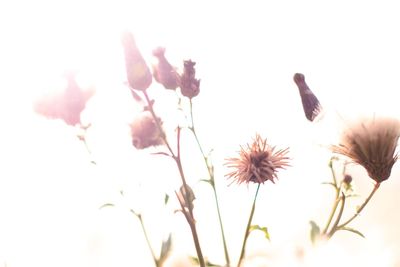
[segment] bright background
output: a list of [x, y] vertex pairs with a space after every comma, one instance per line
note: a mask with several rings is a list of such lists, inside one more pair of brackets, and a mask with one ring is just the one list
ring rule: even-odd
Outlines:
[[[121, 30], [132, 30], [143, 55], [151, 62], [151, 50], [159, 45], [167, 47], [167, 57], [178, 67], [185, 58], [196, 61], [197, 75], [201, 80], [201, 93], [194, 101], [198, 133], [207, 150], [213, 148], [218, 187], [231, 257], [234, 262], [238, 258], [244, 229], [255, 187], [230, 185], [224, 178], [223, 159], [231, 156], [257, 132], [279, 147], [291, 146], [292, 167], [280, 173], [280, 181], [275, 185], [267, 183], [261, 189], [254, 222], [269, 227], [272, 241], [267, 243], [260, 235], [251, 236], [248, 246], [249, 266], [372, 266], [400, 266], [399, 167], [395, 165], [391, 177], [381, 188], [361, 216], [351, 225], [364, 233], [367, 238], [362, 239], [349, 233], [338, 233], [329, 245], [311, 250], [308, 239], [309, 219], [324, 224], [334, 193], [320, 183], [331, 179], [327, 165], [330, 155], [326, 148], [340, 130], [335, 121], [340, 113], [339, 124], [355, 116], [379, 114], [399, 116], [397, 92], [400, 86], [397, 72], [400, 64], [399, 11], [396, 1], [158, 1], [4, 1], [0, 3], [0, 186], [0, 264], [10, 267], [25, 266], [152, 266], [151, 258], [137, 220], [127, 210], [131, 208], [142, 211], [155, 248], [159, 248], [162, 236], [172, 230], [176, 233], [175, 249], [168, 266], [176, 266], [188, 253], [195, 254], [188, 228], [182, 216], [173, 212], [177, 207], [175, 199], [162, 213], [163, 192], [172, 193], [180, 184], [172, 162], [131, 148], [128, 123], [140, 109], [124, 85], [125, 73], [120, 41]], [[76, 130], [60, 121], [42, 118], [32, 112], [32, 102], [43, 93], [63, 87], [61, 75], [65, 69], [78, 69], [82, 86], [97, 88], [97, 92], [82, 116], [83, 121], [94, 123], [87, 138], [97, 165], [92, 164], [86, 150], [76, 137]], [[196, 215], [204, 253], [211, 261], [223, 263], [223, 258], [211, 188], [197, 181], [206, 175], [202, 162], [188, 135], [184, 136], [188, 159], [186, 170], [196, 194]], [[292, 79], [295, 72], [305, 73], [306, 80], [328, 111], [324, 122], [311, 124], [305, 119], [296, 87]], [[156, 98], [163, 118], [171, 131], [176, 120], [172, 93], [154, 84], [149, 93]], [[372, 189], [372, 182], [360, 167], [349, 169], [355, 180], [355, 188], [362, 197]], [[118, 207], [99, 210], [101, 204], [113, 202]], [[125, 190], [125, 198], [120, 197], [119, 190]], [[304, 255], [302, 263], [297, 260], [299, 254]], [[354, 199], [355, 206], [362, 199]]]

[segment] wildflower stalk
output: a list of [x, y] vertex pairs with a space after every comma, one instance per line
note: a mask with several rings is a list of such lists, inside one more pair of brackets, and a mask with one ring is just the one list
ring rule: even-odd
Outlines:
[[146, 242], [148, 246], [152, 256], [154, 262], [156, 267], [161, 267], [161, 264], [160, 266], [159, 261], [155, 255], [155, 254], [152, 248], [149, 238], [147, 234], [147, 232], [145, 228], [141, 214], [138, 214], [132, 211], [137, 217], [139, 219], [141, 226], [143, 232], [146, 240]]
[[[184, 173], [181, 161], [180, 152], [180, 129], [178, 126], [177, 137], [177, 153], [174, 152], [169, 144], [168, 140], [167, 140], [165, 135], [166, 134], [162, 134], [162, 138], [165, 144], [176, 164], [179, 171], [182, 182], [183, 188], [183, 197], [189, 211], [186, 211], [185, 204], [179, 201], [182, 208], [182, 212], [184, 215], [190, 227], [192, 235], [198, 258], [201, 267], [205, 267], [205, 262], [202, 253], [193, 215], [193, 207], [192, 202], [189, 197], [188, 191], [188, 187]], [[143, 93], [150, 112], [151, 113], [159, 131], [163, 133], [163, 130], [153, 108], [152, 103], [145, 89]]]
[[337, 226], [337, 230], [338, 229], [345, 227], [347, 225], [357, 217], [365, 207], [368, 203], [375, 193], [379, 188], [380, 187], [380, 183], [378, 181], [374, 186], [373, 190], [371, 192], [367, 198], [365, 200], [363, 204], [359, 207], [357, 209], [355, 214], [345, 222]]
[[336, 175], [333, 166], [333, 158], [332, 158], [329, 163], [329, 167], [330, 167], [332, 173], [333, 185], [335, 188], [336, 195], [335, 196], [335, 200], [330, 214], [327, 222], [322, 232], [323, 235], [327, 233], [329, 227], [336, 212], [338, 206], [341, 201], [342, 198], [339, 197], [340, 193], [340, 188], [337, 183]]
[[190, 111], [191, 125], [189, 128], [192, 132], [194, 136], [198, 146], [203, 158], [208, 171], [210, 181], [209, 183], [211, 186], [213, 190], [214, 198], [216, 206], [218, 217], [220, 229], [222, 237], [224, 252], [226, 262], [226, 266], [229, 267], [230, 265], [230, 260], [226, 242], [222, 219], [219, 204], [218, 197], [215, 183], [214, 170], [213, 166], [209, 164], [208, 159], [208, 158], [204, 152], [196, 132], [194, 123], [193, 112], [193, 106], [192, 99], [189, 99], [190, 103]]
[[255, 206], [257, 197], [261, 183], [258, 183], [252, 206], [252, 208], [249, 217], [245, 233], [244, 238], [242, 245], [241, 253], [239, 258], [237, 267], [240, 267], [241, 263], [244, 258], [245, 253], [245, 249], [248, 237], [250, 232], [249, 232], [251, 225], [253, 217], [255, 210]]

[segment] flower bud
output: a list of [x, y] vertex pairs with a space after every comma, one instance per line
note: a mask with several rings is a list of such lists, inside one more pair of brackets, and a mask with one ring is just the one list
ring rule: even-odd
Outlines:
[[178, 86], [179, 78], [179, 76], [174, 67], [169, 63], [165, 57], [165, 48], [159, 47], [160, 48], [156, 48], [153, 52], [153, 54], [158, 60], [158, 64], [154, 65], [153, 68], [153, 75], [156, 81], [161, 84], [167, 89], [175, 90]]
[[152, 81], [152, 77], [151, 72], [139, 50], [134, 39], [133, 34], [129, 33], [130, 32], [125, 32], [122, 37], [122, 42], [124, 50], [125, 59], [126, 67], [128, 82], [131, 88], [138, 90], [144, 91], [151, 85]]
[[[133, 146], [139, 149], [143, 149], [152, 146], [162, 145], [163, 141], [163, 137], [164, 133], [159, 130], [155, 121], [153, 117], [149, 111], [143, 111], [130, 125], [131, 129], [132, 141]], [[158, 118], [160, 125], [162, 120]]]
[[200, 80], [196, 79], [195, 76], [195, 71], [194, 67], [196, 63], [190, 60], [186, 60], [188, 61], [184, 61], [184, 70], [182, 76], [181, 74], [180, 82], [180, 86], [182, 95], [188, 97], [188, 98], [192, 98], [198, 95], [199, 93]]

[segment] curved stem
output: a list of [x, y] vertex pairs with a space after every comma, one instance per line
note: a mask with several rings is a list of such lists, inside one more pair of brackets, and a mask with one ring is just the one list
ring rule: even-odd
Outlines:
[[357, 209], [355, 214], [345, 222], [337, 226], [337, 228], [341, 228], [344, 227], [352, 221], [358, 216], [368, 203], [375, 193], [379, 188], [380, 187], [380, 183], [378, 181], [374, 186], [373, 190], [371, 192], [368, 197], [367, 197], [362, 205], [358, 208]]
[[333, 187], [334, 185], [336, 193], [335, 196], [335, 200], [330, 214], [327, 222], [322, 232], [323, 235], [327, 233], [328, 230], [338, 206], [340, 202], [341, 198], [339, 198], [340, 192], [340, 187], [337, 186], [337, 181], [335, 172], [333, 166], [333, 159], [331, 159], [329, 163], [329, 166], [331, 170], [333, 182]]
[[221, 214], [220, 210], [218, 197], [216, 189], [215, 181], [214, 177], [213, 166], [210, 166], [208, 160], [207, 156], [205, 154], [198, 137], [195, 128], [194, 124], [193, 111], [193, 106], [192, 99], [190, 99], [190, 109], [191, 127], [189, 128], [192, 132], [194, 136], [204, 161], [207, 168], [210, 180], [210, 185], [212, 186], [214, 198], [216, 205], [217, 212], [222, 239], [223, 242], [224, 254], [226, 262], [226, 266], [229, 267], [230, 265], [230, 260], [224, 230]]
[[338, 202], [341, 202], [341, 204], [339, 212], [333, 225], [330, 232], [329, 231], [328, 238], [331, 238], [335, 232], [336, 232], [339, 227], [337, 227], [339, 223], [344, 210], [345, 202], [346, 198], [343, 192], [342, 195]]
[[241, 252], [238, 263], [237, 267], [240, 267], [241, 263], [244, 258], [245, 253], [245, 249], [247, 241], [249, 235], [249, 231], [251, 226], [252, 219], [254, 214], [256, 201], [259, 190], [261, 184], [259, 183], [257, 187], [253, 202], [252, 208], [250, 213], [246, 229], [242, 246]]
[[185, 177], [181, 161], [180, 146], [180, 128], [177, 129], [177, 150], [176, 155], [170, 145], [164, 133], [160, 123], [153, 109], [152, 102], [149, 97], [146, 91], [142, 91], [146, 100], [149, 110], [157, 126], [157, 127], [161, 134], [164, 142], [172, 156], [172, 157], [176, 163], [177, 167], [179, 171], [183, 186], [184, 190], [184, 195], [185, 201], [189, 210], [189, 215], [182, 205], [182, 210], [188, 223], [190, 227], [193, 239], [197, 254], [200, 266], [205, 267], [205, 263], [204, 258], [202, 253], [198, 236], [196, 228], [195, 221], [193, 214], [193, 207], [189, 198], [189, 195], [187, 191], [188, 186]]
[[152, 256], [154, 262], [156, 267], [159, 267], [159, 262], [154, 252], [150, 243], [150, 241], [148, 237], [147, 232], [145, 228], [141, 214], [136, 214], [135, 212], [135, 214], [139, 220], [141, 225], [142, 229], [143, 232], [148, 246]]

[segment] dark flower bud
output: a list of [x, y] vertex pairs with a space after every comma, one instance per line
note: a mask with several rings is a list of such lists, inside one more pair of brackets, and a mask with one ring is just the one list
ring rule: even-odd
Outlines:
[[[131, 123], [130, 128], [131, 126], [132, 144], [138, 149], [143, 149], [152, 146], [162, 145], [163, 141], [163, 137], [164, 133], [159, 130], [155, 121], [153, 117], [149, 111], [144, 111]], [[161, 125], [161, 119], [158, 118], [158, 121]]]
[[156, 81], [161, 84], [167, 89], [175, 90], [178, 86], [179, 80], [179, 76], [174, 67], [169, 63], [165, 57], [165, 48], [159, 47], [153, 51], [153, 55], [158, 59], [158, 64], [154, 65], [153, 68], [153, 75]]
[[91, 98], [94, 93], [94, 90], [83, 90], [78, 84], [76, 80], [76, 73], [72, 71], [67, 71], [64, 75], [67, 82], [67, 86], [63, 91], [47, 95], [38, 100], [34, 104], [34, 108], [35, 112], [44, 116], [51, 119], [61, 119], [67, 124], [73, 126], [81, 123], [80, 116], [82, 111], [85, 109], [87, 101]]
[[346, 174], [343, 179], [343, 183], [347, 185], [350, 185], [352, 181], [352, 176], [347, 174]]
[[139, 50], [134, 39], [133, 34], [129, 33], [130, 32], [125, 32], [122, 37], [122, 42], [124, 50], [125, 59], [126, 67], [128, 82], [131, 88], [138, 90], [144, 91], [151, 85], [152, 81], [152, 76], [151, 72]]
[[312, 91], [310, 89], [305, 81], [305, 77], [304, 75], [300, 73], [296, 73], [293, 78], [299, 90], [300, 95], [301, 97], [303, 108], [306, 118], [310, 121], [314, 121], [314, 120], [321, 112], [322, 108], [319, 101]]
[[200, 87], [200, 80], [196, 79], [195, 76], [195, 69], [194, 67], [196, 63], [190, 60], [186, 60], [188, 61], [184, 61], [184, 70], [182, 76], [181, 74], [180, 82], [180, 86], [182, 95], [188, 97], [188, 98], [192, 98], [198, 95], [200, 90], [199, 85]]

